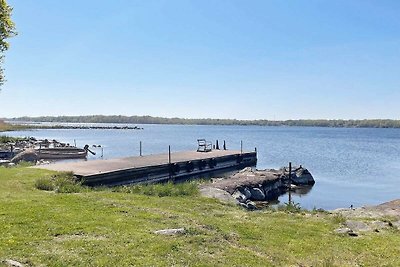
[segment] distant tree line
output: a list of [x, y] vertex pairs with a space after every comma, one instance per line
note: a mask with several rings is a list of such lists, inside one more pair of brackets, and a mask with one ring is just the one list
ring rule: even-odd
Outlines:
[[119, 123], [142, 124], [163, 124], [198, 125], [246, 125], [269, 126], [295, 126], [318, 127], [337, 127], [360, 128], [400, 128], [400, 120], [379, 119], [353, 120], [286, 120], [282, 121], [260, 120], [248, 120], [226, 119], [212, 119], [208, 118], [204, 119], [167, 118], [147, 116], [132, 116], [112, 115], [108, 116], [104, 115], [90, 115], [88, 116], [53, 116], [31, 117], [22, 117], [9, 119], [7, 120], [14, 121], [49, 122], [80, 123]]

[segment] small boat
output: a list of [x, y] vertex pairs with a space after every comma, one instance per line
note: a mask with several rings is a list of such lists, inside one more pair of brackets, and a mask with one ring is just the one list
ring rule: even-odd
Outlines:
[[36, 148], [35, 151], [37, 154], [39, 159], [44, 159], [48, 160], [53, 159], [82, 159], [87, 157], [88, 150], [75, 147], [57, 147], [53, 148]]
[[16, 153], [14, 152], [4, 150], [0, 150], [0, 159], [9, 159], [15, 156]]

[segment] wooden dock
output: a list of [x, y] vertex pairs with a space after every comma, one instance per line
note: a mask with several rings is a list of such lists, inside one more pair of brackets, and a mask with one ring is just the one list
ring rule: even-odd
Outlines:
[[213, 150], [209, 152], [199, 152], [191, 151], [177, 152], [171, 153], [170, 159], [168, 153], [162, 154], [103, 160], [98, 160], [62, 163], [57, 163], [45, 165], [35, 166], [37, 168], [58, 171], [72, 171], [78, 178], [83, 180], [84, 184], [93, 186], [98, 185], [114, 185], [138, 183], [145, 183], [158, 182], [172, 180], [172, 181], [189, 178], [195, 176], [197, 177], [215, 172], [226, 171], [243, 168], [249, 166], [255, 166], [257, 161], [257, 152], [246, 152], [227, 150]]

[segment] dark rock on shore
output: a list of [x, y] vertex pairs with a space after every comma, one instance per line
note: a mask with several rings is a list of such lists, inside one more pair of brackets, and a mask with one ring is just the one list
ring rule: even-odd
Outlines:
[[291, 179], [289, 179], [289, 174], [286, 169], [274, 170], [275, 169], [265, 170], [254, 170], [249, 167], [242, 170], [226, 179], [219, 179], [212, 184], [207, 186], [226, 191], [243, 206], [245, 206], [250, 209], [255, 209], [255, 206], [251, 202], [249, 206], [249, 201], [265, 201], [276, 200], [280, 195], [284, 194], [292, 183], [298, 186], [306, 186], [313, 185], [315, 182], [310, 172], [306, 168], [301, 167], [294, 170], [291, 175]]

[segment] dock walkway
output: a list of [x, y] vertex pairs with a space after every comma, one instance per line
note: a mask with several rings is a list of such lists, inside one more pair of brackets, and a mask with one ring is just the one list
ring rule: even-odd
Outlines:
[[256, 164], [256, 152], [244, 152], [232, 150], [213, 150], [209, 152], [203, 152], [187, 151], [171, 153], [171, 165], [169, 161], [168, 153], [162, 154], [120, 158], [115, 159], [83, 161], [75, 162], [64, 162], [35, 166], [37, 168], [58, 171], [71, 171], [78, 177], [83, 179], [86, 183], [91, 185], [104, 184], [121, 184], [128, 183], [157, 181], [171, 178], [171, 175], [175, 177], [180, 177], [198, 174], [202, 174], [207, 172], [229, 168], [250, 166]]

